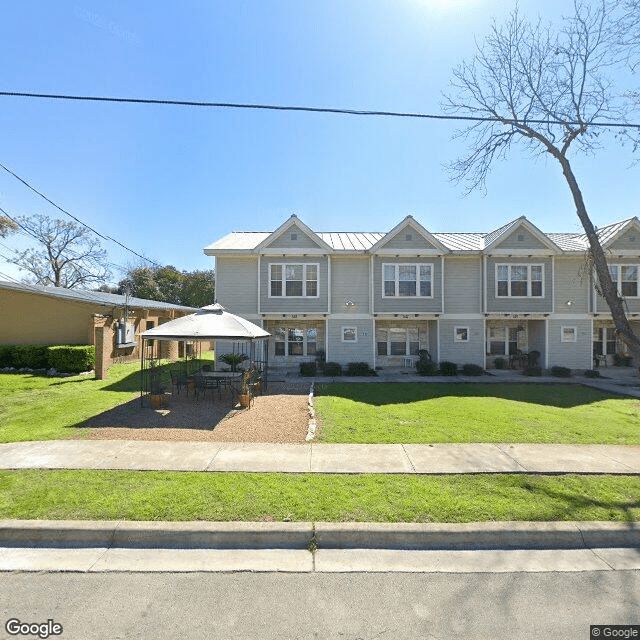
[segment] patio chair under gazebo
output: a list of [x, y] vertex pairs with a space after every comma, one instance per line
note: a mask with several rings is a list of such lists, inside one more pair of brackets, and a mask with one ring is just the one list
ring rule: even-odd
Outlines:
[[[149, 393], [152, 381], [149, 374], [159, 360], [153, 356], [153, 341], [176, 341], [184, 343], [184, 375], [189, 376], [188, 344], [196, 345], [200, 354], [202, 342], [213, 342], [215, 352], [215, 341], [220, 340], [231, 342], [238, 346], [238, 352], [249, 361], [249, 365], [257, 369], [261, 373], [263, 385], [267, 385], [268, 350], [264, 344], [271, 334], [260, 327], [236, 315], [230, 313], [219, 304], [204, 306], [195, 313], [178, 318], [148, 330], [142, 333], [141, 368], [141, 403], [145, 393]], [[190, 355], [195, 356], [195, 349]]]

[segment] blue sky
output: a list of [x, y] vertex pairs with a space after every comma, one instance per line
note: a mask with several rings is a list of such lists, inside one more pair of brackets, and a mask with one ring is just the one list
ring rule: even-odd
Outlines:
[[[512, 153], [508, 162], [497, 164], [487, 183], [487, 193], [463, 197], [461, 187], [449, 182], [442, 165], [453, 160], [462, 148], [450, 138], [457, 125], [447, 122], [300, 113], [62, 102], [0, 97], [0, 161], [83, 221], [153, 259], [186, 270], [212, 268], [214, 260], [203, 255], [203, 247], [233, 230], [274, 230], [293, 212], [318, 231], [386, 231], [411, 213], [430, 231], [488, 231], [524, 214], [545, 231], [581, 230], [560, 170], [551, 160], [532, 160], [524, 151]], [[22, 0], [5, 8], [0, 23], [1, 89], [11, 91], [338, 107], [440, 113], [441, 94], [447, 90], [453, 66], [474, 53], [474, 41], [486, 35], [492, 18], [505, 19], [514, 3], [497, 0], [311, 0], [189, 1], [181, 4], [80, 0], [71, 2]], [[573, 161], [594, 223], [599, 226], [638, 214], [639, 167], [630, 168], [631, 153], [611, 143], [607, 152]], [[43, 213], [55, 217], [64, 217], [5, 172], [0, 172], [0, 205], [12, 215]], [[552, 20], [571, 7], [570, 0], [520, 0], [522, 12]], [[111, 262], [124, 266], [138, 262], [135, 256], [105, 242]], [[0, 241], [0, 255], [26, 245], [23, 238], [10, 236]], [[22, 276], [0, 257], [0, 273]]]

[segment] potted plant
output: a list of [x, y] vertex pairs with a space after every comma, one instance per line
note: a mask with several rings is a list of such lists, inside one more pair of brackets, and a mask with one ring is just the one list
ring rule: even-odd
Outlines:
[[238, 400], [241, 407], [245, 408], [249, 407], [252, 399], [251, 388], [252, 381], [258, 377], [259, 373], [255, 367], [251, 366], [243, 373], [240, 390], [240, 394]]
[[165, 392], [165, 387], [162, 381], [160, 368], [153, 363], [149, 370], [149, 382], [150, 404], [153, 409], [158, 409], [166, 405]]
[[235, 372], [238, 365], [249, 357], [246, 354], [234, 353], [223, 354], [220, 359], [227, 364], [231, 366], [232, 372]]

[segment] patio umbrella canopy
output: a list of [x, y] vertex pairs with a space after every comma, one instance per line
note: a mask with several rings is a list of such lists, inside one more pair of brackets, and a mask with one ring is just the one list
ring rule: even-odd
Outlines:
[[201, 308], [194, 314], [181, 317], [148, 330], [141, 334], [144, 339], [169, 340], [217, 340], [242, 341], [263, 340], [268, 338], [270, 334], [260, 327], [236, 315], [228, 312], [218, 303]]

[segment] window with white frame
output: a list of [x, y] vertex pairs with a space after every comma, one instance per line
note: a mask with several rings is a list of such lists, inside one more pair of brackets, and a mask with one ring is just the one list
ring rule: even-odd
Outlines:
[[518, 331], [517, 327], [501, 326], [487, 326], [487, 355], [511, 355], [515, 353], [518, 348]]
[[469, 327], [454, 327], [454, 342], [469, 342]]
[[316, 355], [318, 346], [318, 331], [316, 327], [293, 327], [279, 326], [272, 330], [274, 338], [274, 352], [276, 356], [309, 356]]
[[577, 327], [573, 326], [561, 326], [561, 342], [577, 342]]
[[611, 277], [617, 288], [620, 295], [626, 297], [638, 297], [639, 286], [638, 285], [638, 279], [640, 272], [639, 264], [621, 265], [618, 264], [614, 265], [609, 265], [609, 269]]
[[420, 333], [418, 328], [410, 327], [408, 328], [387, 326], [389, 327], [378, 327], [376, 331], [377, 356], [398, 356], [417, 355], [420, 348]]
[[383, 297], [425, 297], [429, 298], [433, 297], [432, 289], [433, 265], [427, 264], [383, 263], [382, 267], [383, 277], [383, 289], [382, 293]]
[[306, 263], [298, 264], [269, 264], [269, 278], [270, 282], [269, 297], [318, 297], [318, 277], [319, 265]]
[[354, 343], [357, 342], [357, 327], [342, 327], [342, 342], [350, 342]]
[[544, 265], [540, 264], [496, 264], [496, 297], [544, 297]]

